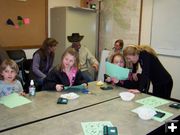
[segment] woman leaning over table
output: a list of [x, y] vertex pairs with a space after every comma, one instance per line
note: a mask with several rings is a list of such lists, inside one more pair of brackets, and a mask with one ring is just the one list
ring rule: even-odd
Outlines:
[[138, 89], [130, 89], [129, 91], [133, 93], [146, 92], [148, 91], [146, 89], [148, 81], [151, 81], [153, 86], [153, 95], [156, 96], [163, 98], [169, 99], [170, 97], [173, 85], [173, 81], [171, 76], [161, 63], [158, 58], [154, 50], [149, 46], [144, 46], [132, 45], [128, 45], [123, 51], [123, 55], [125, 56], [126, 60], [134, 64], [135, 64], [139, 63], [142, 69], [141, 78], [139, 81], [140, 81], [140, 84]]

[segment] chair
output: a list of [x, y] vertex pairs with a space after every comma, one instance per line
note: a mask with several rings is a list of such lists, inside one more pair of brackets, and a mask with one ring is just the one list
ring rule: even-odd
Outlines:
[[25, 50], [19, 49], [15, 50], [6, 50], [7, 53], [10, 59], [12, 59], [16, 62], [19, 67], [20, 72], [18, 78], [16, 79], [20, 80], [23, 86], [25, 92], [28, 92], [28, 88], [30, 80], [29, 77], [29, 73], [28, 73], [30, 69], [31, 65], [31, 58], [30, 60], [28, 59], [27, 61], [26, 55], [24, 51]]
[[[34, 59], [25, 59], [23, 62], [22, 70], [23, 68], [22, 72], [22, 76], [24, 81], [24, 86], [23, 87], [25, 92], [28, 93], [29, 93], [29, 87], [31, 79], [33, 78], [30, 72], [30, 71], [32, 67], [31, 68], [33, 60]], [[38, 84], [35, 80], [36, 92], [37, 92], [41, 91], [42, 87], [43, 86], [38, 85]]]
[[28, 88], [29, 88], [31, 77], [30, 78], [30, 73], [32, 62], [34, 60], [30, 59], [26, 59], [23, 61], [22, 68], [22, 76], [24, 83], [24, 87], [23, 85], [24, 88], [24, 90], [27, 94], [29, 92]]
[[[34, 59], [27, 59], [24, 50], [20, 49], [18, 50], [6, 50], [9, 57], [10, 58], [14, 60], [18, 64], [20, 72], [20, 75], [23, 81], [22, 86], [23, 84], [24, 91], [27, 93], [30, 91], [28, 90], [31, 78], [32, 78], [30, 74], [31, 67], [33, 60]], [[35, 83], [36, 87], [36, 91], [41, 91], [41, 86], [37, 85], [36, 81]]]
[[26, 54], [25, 54], [24, 50], [20, 49], [15, 49], [17, 50], [6, 50], [7, 53], [10, 59], [14, 60], [17, 64], [19, 68], [19, 72], [20, 71], [18, 76], [17, 77], [18, 81], [19, 79], [22, 84], [23, 85], [24, 85], [24, 81], [22, 77], [23, 75], [23, 62], [26, 58]]
[[26, 59], [26, 55], [24, 51], [25, 50], [19, 49], [17, 50], [6, 50], [7, 53], [10, 59], [12, 59], [18, 64], [20, 71], [22, 69], [22, 65], [24, 60]]

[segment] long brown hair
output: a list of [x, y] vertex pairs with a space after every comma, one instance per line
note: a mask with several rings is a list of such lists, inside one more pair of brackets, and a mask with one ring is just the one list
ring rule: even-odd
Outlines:
[[[2, 73], [7, 67], [8, 66], [10, 66], [11, 69], [15, 70], [15, 71], [18, 75], [19, 69], [19, 68], [15, 61], [11, 59], [6, 59], [1, 63], [0, 68], [0, 80], [3, 80], [5, 78], [1, 75]], [[14, 79], [15, 79], [15, 78], [14, 77]]]
[[[46, 38], [43, 42], [43, 43], [40, 49], [38, 50], [42, 53], [39, 54], [41, 55], [43, 59], [45, 59], [49, 49], [49, 47], [57, 46], [58, 42], [59, 41], [57, 41], [53, 38]], [[54, 57], [54, 52], [50, 52], [52, 53], [50, 54], [53, 59]]]
[[121, 39], [117, 39], [119, 40], [116, 40], [114, 44], [119, 43], [119, 45], [121, 48], [122, 49], [124, 45], [124, 41]]
[[78, 70], [79, 68], [79, 54], [74, 48], [70, 47], [68, 47], [64, 52], [61, 58], [61, 62], [59, 68], [60, 72], [61, 71], [64, 69], [63, 60], [66, 54], [69, 54], [75, 57], [75, 62], [73, 66], [77, 68]]
[[141, 51], [146, 51], [151, 54], [157, 57], [157, 54], [154, 49], [147, 45], [131, 45], [127, 46], [125, 49], [124, 47], [123, 54], [125, 56], [130, 55], [134, 55], [138, 54], [138, 56]]

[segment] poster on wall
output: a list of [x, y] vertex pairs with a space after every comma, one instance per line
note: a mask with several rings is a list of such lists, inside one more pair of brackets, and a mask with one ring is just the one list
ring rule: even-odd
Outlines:
[[101, 3], [101, 14], [100, 23], [100, 47], [99, 54], [104, 48], [111, 50], [115, 41], [118, 39], [123, 39], [125, 44], [125, 45], [132, 44], [138, 44], [139, 30], [139, 26], [140, 10], [141, 0], [131, 1], [133, 0], [103, 0]]
[[[10, 49], [17, 48], [36, 48], [40, 47], [43, 41], [47, 36], [47, 11], [49, 10], [45, 10], [48, 8], [47, 3], [48, 0], [24, 0], [23, 2], [19, 0], [1, 0], [0, 7], [0, 43], [2, 47]], [[33, 5], [33, 9], [32, 11], [32, 7]]]

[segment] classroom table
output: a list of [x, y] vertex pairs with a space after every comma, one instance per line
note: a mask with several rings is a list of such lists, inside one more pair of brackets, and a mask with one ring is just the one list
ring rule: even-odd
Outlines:
[[[138, 117], [136, 113], [131, 112], [131, 110], [139, 106], [142, 106], [138, 103], [134, 101], [148, 96], [145, 94], [138, 94], [133, 101], [129, 101], [131, 102], [122, 101], [121, 98], [118, 98], [92, 106], [76, 111], [64, 114], [64, 115], [59, 116], [48, 119], [31, 124], [14, 129], [7, 131], [2, 133], [2, 135], [16, 135], [20, 134], [27, 135], [32, 134], [37, 135], [58, 135], [56, 134], [65, 135], [83, 135], [83, 130], [81, 126], [81, 122], [85, 122], [106, 121], [111, 121], [112, 124], [118, 128], [118, 133], [124, 135], [144, 135], [155, 129], [161, 125], [165, 123], [164, 122], [160, 122], [153, 120], [143, 120]], [[165, 110], [174, 114], [174, 115], [168, 118], [168, 120], [173, 118], [179, 115], [179, 110], [174, 109], [169, 107], [169, 103], [158, 107], [157, 108]]]
[[17, 107], [11, 109], [4, 106], [4, 105], [0, 104], [0, 113], [1, 111], [0, 118], [0, 132], [14, 128], [19, 127], [17, 126], [25, 125], [29, 123], [31, 123], [42, 120], [47, 119], [50, 117], [54, 117], [60, 115], [73, 111], [97, 104], [111, 100], [118, 97], [119, 92], [121, 91], [125, 91], [126, 89], [118, 87], [114, 87], [114, 90], [104, 91], [99, 88], [101, 87], [96, 85], [96, 82], [91, 82], [93, 83], [89, 83], [88, 88], [91, 93], [92, 94], [84, 94], [80, 91], [76, 92], [76, 93], [81, 96], [77, 99], [73, 100], [69, 100], [68, 104], [67, 105], [63, 105], [57, 104], [57, 100], [60, 95], [60, 93], [62, 94], [67, 93], [66, 91], [60, 92], [50, 91], [45, 91], [37, 92], [35, 97], [29, 97], [29, 95], [26, 95], [26, 97], [33, 101], [32, 102], [28, 104], [27, 104]]

